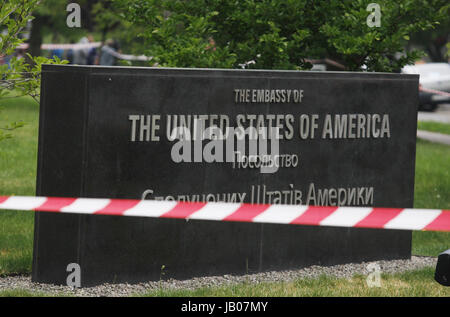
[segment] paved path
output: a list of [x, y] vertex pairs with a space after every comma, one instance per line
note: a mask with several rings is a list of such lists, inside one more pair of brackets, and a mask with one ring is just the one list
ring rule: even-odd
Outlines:
[[433, 142], [449, 145], [450, 145], [450, 135], [432, 132], [419, 130], [417, 132], [417, 136], [418, 138]]
[[446, 123], [450, 123], [450, 104], [440, 104], [434, 112], [429, 112], [419, 111], [418, 114], [418, 121], [432, 121]]

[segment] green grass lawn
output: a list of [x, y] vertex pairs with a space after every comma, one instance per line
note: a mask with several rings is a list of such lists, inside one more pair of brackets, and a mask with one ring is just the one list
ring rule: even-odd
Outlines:
[[[38, 106], [32, 99], [23, 98], [0, 100], [0, 106], [4, 107], [0, 114], [0, 126], [13, 121], [24, 120], [25, 126], [13, 132], [14, 138], [0, 142], [0, 195], [35, 195], [35, 188], [38, 124]], [[415, 208], [423, 208], [450, 209], [450, 147], [418, 140], [417, 144], [415, 198]], [[2, 211], [0, 215], [0, 275], [19, 273], [27, 273], [31, 272], [34, 215], [30, 212]], [[321, 283], [329, 282], [336, 283], [342, 290], [341, 297], [354, 294], [374, 296], [385, 294], [380, 290], [373, 289], [364, 291], [360, 286], [363, 278], [355, 276], [351, 281], [344, 280], [340, 281], [326, 277], [316, 280], [307, 280], [280, 286], [265, 284], [255, 289], [250, 285], [230, 288], [227, 292], [240, 292], [246, 296], [271, 296], [257, 294], [273, 294], [270, 289], [279, 290], [278, 296], [284, 296], [283, 289], [296, 289], [289, 296], [302, 296], [302, 288], [311, 295], [320, 294], [327, 296], [332, 292], [324, 287], [314, 290]], [[450, 233], [432, 232], [413, 232], [413, 254], [435, 256], [440, 252], [450, 248]], [[432, 280], [430, 271], [425, 270], [418, 273], [412, 277], [408, 274], [390, 277], [386, 277], [392, 284], [390, 296], [401, 296], [405, 294], [412, 296], [421, 294], [422, 290], [416, 290], [406, 285], [416, 278], [419, 285], [426, 284], [422, 277], [430, 277], [432, 284], [437, 285]], [[189, 294], [196, 296], [196, 292], [220, 295], [224, 290], [218, 289], [199, 290]], [[425, 295], [442, 291], [438, 289], [424, 292]], [[429, 289], [424, 286], [424, 290]]]
[[15, 121], [25, 121], [25, 126], [17, 129], [12, 132], [14, 138], [5, 140], [0, 143], [0, 194], [17, 195], [35, 195], [35, 184], [37, 157], [38, 114], [39, 108], [38, 104], [31, 98], [26, 98], [25, 97], [0, 100], [0, 126]]
[[10, 289], [12, 290], [8, 290], [0, 291], [0, 297], [49, 297], [52, 295], [42, 292], [33, 292], [28, 290], [20, 289]]
[[162, 297], [205, 297], [209, 296], [216, 297], [322, 297], [387, 296], [416, 296], [425, 297], [450, 296], [450, 288], [438, 285], [433, 279], [434, 273], [434, 268], [426, 268], [424, 269], [394, 274], [381, 274], [380, 287], [368, 287], [366, 279], [368, 277], [361, 275], [356, 275], [349, 279], [332, 277], [323, 275], [318, 278], [310, 278], [298, 279], [292, 282], [259, 283], [256, 287], [254, 283], [243, 283], [230, 286], [212, 287], [206, 287], [193, 290], [170, 290], [164, 289], [153, 291], [143, 294], [136, 294], [137, 296]]
[[[16, 121], [24, 120], [25, 126], [13, 131], [13, 138], [0, 141], [0, 195], [35, 195], [35, 187], [37, 156], [38, 112], [39, 108], [37, 103], [32, 98], [17, 98], [0, 100], [0, 126]], [[31, 271], [34, 215], [30, 212], [2, 211], [0, 215], [0, 274], [21, 273], [27, 273]]]
[[[415, 180], [414, 207], [421, 208], [450, 209], [450, 147], [445, 145], [431, 143], [423, 140], [417, 140]], [[421, 255], [435, 256], [441, 252], [450, 248], [450, 232], [427, 232], [413, 231], [412, 254]]]
[[419, 121], [418, 124], [418, 130], [423, 130], [432, 132], [436, 132], [444, 134], [449, 134], [450, 136], [450, 124], [428, 121]]

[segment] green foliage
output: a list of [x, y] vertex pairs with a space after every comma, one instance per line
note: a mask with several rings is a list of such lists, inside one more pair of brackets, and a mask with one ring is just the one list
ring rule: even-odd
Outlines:
[[[138, 25], [134, 25], [125, 19], [124, 19], [120, 10], [112, 0], [101, 0], [92, 5], [92, 12], [93, 20], [95, 23], [95, 30], [101, 34], [101, 41], [105, 41], [109, 38], [112, 39], [119, 40], [121, 47], [123, 47], [126, 53], [140, 55], [142, 54], [142, 49], [144, 42], [142, 38], [136, 36], [144, 31], [144, 28]], [[142, 66], [141, 63], [121, 60], [117, 63], [122, 66]]]
[[5, 0], [0, 6], [0, 29], [2, 32], [5, 28], [7, 32], [0, 34], [0, 55], [7, 55], [12, 54], [16, 47], [23, 41], [19, 39], [19, 34], [26, 25], [27, 21], [32, 18], [30, 13], [35, 9], [39, 2], [38, 0]]
[[53, 60], [40, 56], [34, 57], [28, 54], [27, 53], [28, 59], [33, 62], [29, 63], [25, 58], [19, 58], [13, 57], [10, 62], [10, 69], [7, 64], [0, 66], [0, 72], [4, 78], [2, 87], [0, 89], [0, 98], [7, 96], [9, 94], [8, 90], [13, 91], [19, 96], [28, 95], [34, 98], [37, 103], [39, 102], [40, 72], [41, 74], [42, 64], [65, 64], [69, 62], [65, 61], [61, 61], [56, 55]]
[[[445, 19], [435, 27], [431, 29], [421, 30], [415, 34], [412, 35], [410, 42], [414, 45], [424, 48], [425, 52], [428, 56], [429, 59], [433, 62], [446, 62], [446, 57], [450, 57], [449, 55], [450, 49], [450, 43], [447, 43], [447, 41], [450, 35], [450, 19]], [[449, 8], [450, 6], [450, 1], [449, 4], [440, 10], [441, 13], [446, 13], [447, 16], [450, 16]], [[447, 52], [445, 52], [446, 43], [447, 47]]]
[[[9, 124], [4, 125], [0, 127], [0, 141], [13, 137], [12, 136], [11, 132], [10, 134], [9, 132], [14, 130], [23, 126], [25, 124], [21, 121], [17, 122], [13, 122]], [[0, 115], [1, 113], [1, 108], [0, 110]]]
[[[447, 0], [414, 0], [405, 1], [383, 0], [377, 1], [381, 8], [381, 27], [369, 27], [366, 22], [370, 12], [365, 9], [372, 0], [345, 0], [323, 1], [299, 0], [192, 0], [188, 1], [174, 0], [112, 0], [123, 18], [146, 29], [138, 35], [145, 39], [147, 54], [153, 55], [162, 66], [195, 67], [215, 67], [236, 68], [239, 64], [252, 60], [257, 62], [251, 67], [266, 69], [306, 69], [312, 66], [307, 62], [307, 58], [331, 58], [343, 64], [347, 70], [355, 71], [367, 68], [368, 71], [395, 71], [418, 58], [422, 53], [415, 51], [409, 52], [400, 57], [396, 56], [401, 52], [410, 35], [420, 31], [431, 29], [443, 21], [449, 21], [449, 5]], [[216, 50], [208, 49], [209, 37], [215, 38]]]
[[[28, 59], [13, 57], [10, 62], [9, 66], [5, 64], [0, 66], [0, 98], [10, 98], [13, 91], [12, 97], [30, 95], [39, 103], [38, 99], [39, 93], [41, 68], [42, 64], [62, 64], [67, 62], [61, 61], [57, 58], [53, 60], [38, 56], [34, 57], [28, 55]], [[20, 33], [29, 20], [33, 18], [31, 14], [39, 6], [40, 0], [5, 0], [0, 6], [0, 31], [2, 32], [0, 36], [0, 56], [12, 55], [16, 48], [24, 42], [20, 37]], [[11, 131], [23, 126], [23, 122], [14, 122], [9, 124], [0, 126], [0, 141], [11, 137]]]

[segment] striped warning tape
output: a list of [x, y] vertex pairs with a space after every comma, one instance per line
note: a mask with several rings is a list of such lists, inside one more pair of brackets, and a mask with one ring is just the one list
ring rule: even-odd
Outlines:
[[[80, 50], [93, 48], [97, 48], [102, 46], [102, 42], [92, 42], [88, 43], [84, 43], [64, 44], [42, 44], [41, 47], [42, 50], [54, 50], [58, 49], [67, 50]], [[145, 61], [149, 61], [154, 58], [151, 56], [140, 55], [138, 56], [129, 54], [125, 54], [119, 53], [111, 49], [110, 48], [109, 53], [117, 58], [125, 60]], [[16, 47], [19, 49], [24, 49], [24, 50], [29, 48], [29, 43], [22, 43]]]
[[0, 196], [0, 209], [25, 210], [66, 213], [146, 217], [191, 219], [225, 221], [306, 225], [327, 226], [371, 228], [440, 231], [450, 231], [450, 210], [381, 208], [363, 207], [326, 207], [291, 205], [275, 205], [228, 203], [211, 203], [143, 200], [115, 199], [40, 197], [8, 196]]
[[419, 87], [419, 90], [426, 92], [440, 95], [450, 97], [450, 93], [443, 91], [421, 87]]

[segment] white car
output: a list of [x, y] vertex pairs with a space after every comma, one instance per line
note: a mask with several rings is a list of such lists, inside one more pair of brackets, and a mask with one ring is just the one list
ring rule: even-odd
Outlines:
[[419, 110], [433, 111], [440, 103], [450, 103], [450, 98], [444, 94], [437, 94], [432, 91], [426, 91], [431, 90], [446, 92], [450, 92], [450, 64], [444, 63], [426, 63], [428, 64], [410, 65], [406, 66], [402, 69], [402, 73], [409, 74], [420, 74], [419, 82], [423, 90], [420, 91], [419, 97], [420, 101]]
[[443, 91], [450, 92], [450, 64], [446, 63], [429, 63], [425, 64], [411, 65], [406, 66], [402, 69], [402, 73], [409, 74], [419, 74], [420, 76], [419, 83], [425, 88]]

